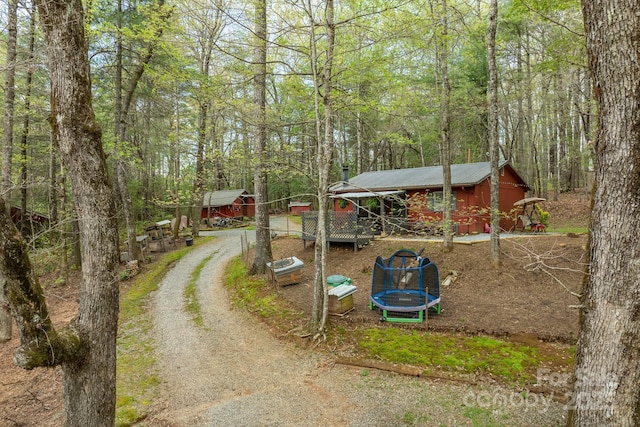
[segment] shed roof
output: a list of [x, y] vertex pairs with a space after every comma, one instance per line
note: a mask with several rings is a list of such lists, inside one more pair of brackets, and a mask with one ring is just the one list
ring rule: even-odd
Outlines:
[[[337, 193], [360, 191], [381, 191], [438, 188], [443, 188], [443, 167], [437, 166], [366, 172], [349, 179], [347, 183], [342, 182], [332, 186], [329, 190]], [[471, 163], [451, 165], [451, 183], [452, 187], [472, 186], [480, 183], [489, 177], [491, 172], [490, 162]], [[512, 171], [519, 183], [526, 186], [524, 181], [510, 165], [506, 160], [499, 163], [500, 170], [506, 167]]]
[[245, 196], [250, 196], [245, 189], [237, 189], [235, 190], [227, 190], [207, 192], [204, 194], [203, 201], [203, 207], [209, 207], [207, 206], [215, 207], [231, 205], [238, 197]]
[[312, 203], [310, 202], [298, 201], [292, 201], [287, 205], [290, 207], [307, 207], [311, 206]]

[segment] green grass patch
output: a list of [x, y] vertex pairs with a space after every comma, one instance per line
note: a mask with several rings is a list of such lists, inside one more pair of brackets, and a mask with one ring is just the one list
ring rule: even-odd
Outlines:
[[204, 267], [214, 255], [216, 253], [213, 253], [201, 261], [192, 273], [190, 280], [184, 290], [183, 294], [185, 301], [185, 311], [190, 314], [195, 325], [202, 328], [204, 324], [200, 303], [197, 297], [197, 281], [199, 280], [201, 271]]
[[[146, 300], [150, 293], [157, 290], [159, 283], [170, 268], [190, 251], [190, 246], [179, 250], [168, 253], [150, 266], [149, 270], [139, 276], [121, 294], [120, 305], [119, 328], [117, 342], [116, 414], [116, 426], [129, 426], [146, 417], [150, 406], [153, 400], [157, 395], [157, 387], [160, 382], [155, 369], [155, 344], [151, 335], [153, 325], [151, 319], [144, 315], [147, 307]], [[203, 244], [211, 239], [198, 239], [197, 244]]]
[[143, 303], [149, 294], [157, 289], [159, 283], [171, 266], [189, 252], [188, 247], [180, 250], [169, 253], [153, 264], [152, 268], [137, 278], [129, 289], [122, 296], [120, 304], [120, 322], [126, 322], [135, 319], [143, 314], [145, 307]]
[[409, 426], [418, 425], [422, 425], [428, 422], [428, 417], [426, 416], [421, 416], [412, 412], [405, 412], [403, 415], [402, 420], [402, 424], [405, 425]]
[[225, 286], [232, 291], [232, 300], [234, 305], [259, 314], [263, 317], [267, 317], [278, 314], [280, 310], [275, 300], [275, 295], [266, 291], [266, 282], [264, 278], [248, 276], [246, 264], [240, 258], [236, 258], [230, 264], [225, 277]]
[[359, 348], [366, 351], [370, 357], [390, 362], [424, 367], [426, 373], [437, 373], [468, 374], [477, 373], [494, 376], [510, 384], [528, 384], [535, 380], [537, 366], [540, 362], [536, 348], [482, 336], [472, 337], [401, 330], [396, 328], [369, 328], [362, 331], [358, 339]]
[[302, 217], [299, 215], [287, 215], [288, 221], [292, 222], [292, 223], [301, 225], [302, 223]]
[[300, 319], [301, 314], [283, 305], [276, 292], [267, 283], [263, 276], [249, 276], [247, 267], [240, 257], [231, 261], [227, 268], [224, 280], [224, 285], [228, 290], [233, 305], [253, 313], [257, 313], [259, 316], [273, 324], [283, 321], [287, 323]]
[[490, 409], [473, 406], [466, 408], [463, 415], [470, 420], [473, 427], [487, 427], [500, 425], [499, 421], [496, 418], [493, 413]]

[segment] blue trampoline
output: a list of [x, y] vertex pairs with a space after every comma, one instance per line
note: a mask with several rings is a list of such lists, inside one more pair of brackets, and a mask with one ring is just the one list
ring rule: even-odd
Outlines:
[[376, 259], [373, 272], [370, 305], [370, 309], [379, 309], [382, 313], [382, 320], [396, 322], [422, 322], [427, 309], [432, 308], [436, 313], [440, 313], [440, 296], [438, 270], [435, 264], [425, 257], [411, 250], [403, 249], [394, 253], [390, 258], [384, 259], [378, 255]]

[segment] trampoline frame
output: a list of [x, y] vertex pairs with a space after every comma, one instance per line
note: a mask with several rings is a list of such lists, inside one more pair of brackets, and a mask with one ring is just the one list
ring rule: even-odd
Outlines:
[[[384, 259], [379, 256], [376, 260], [372, 277], [372, 284], [370, 302], [370, 310], [377, 308], [382, 312], [382, 320], [394, 322], [423, 322], [426, 311], [430, 308], [439, 314], [441, 310], [438, 272], [437, 266], [428, 259], [411, 250], [403, 249], [394, 253], [391, 257]], [[403, 281], [406, 286], [413, 274], [418, 274], [412, 281], [412, 288], [403, 288]], [[424, 278], [424, 273], [427, 269], [431, 270], [429, 278]], [[377, 274], [383, 274], [383, 282], [379, 281]], [[432, 283], [424, 283], [425, 279], [430, 279]]]

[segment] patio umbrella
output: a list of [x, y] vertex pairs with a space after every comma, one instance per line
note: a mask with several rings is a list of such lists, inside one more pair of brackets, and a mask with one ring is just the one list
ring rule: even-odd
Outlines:
[[525, 205], [531, 203], [535, 203], [545, 201], [547, 200], [545, 198], [531, 197], [529, 198], [525, 198], [515, 202], [513, 205], [516, 206], [520, 206]]

